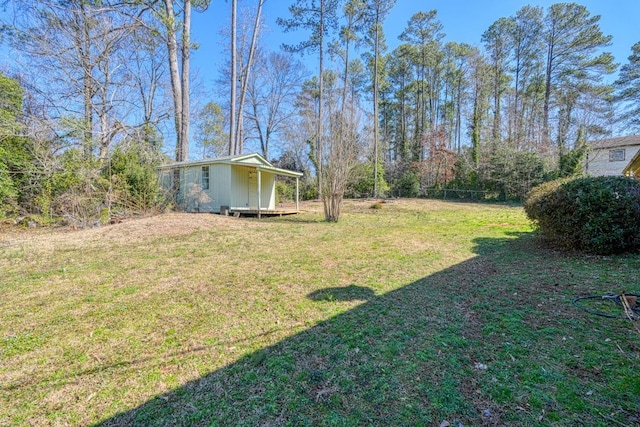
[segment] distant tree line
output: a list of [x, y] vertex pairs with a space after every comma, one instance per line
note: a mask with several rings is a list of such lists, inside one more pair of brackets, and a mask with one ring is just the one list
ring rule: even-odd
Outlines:
[[[327, 220], [338, 221], [342, 197], [422, 196], [441, 189], [473, 190], [505, 199], [520, 199], [531, 187], [547, 180], [580, 173], [587, 141], [608, 136], [615, 126], [637, 127], [640, 102], [640, 42], [613, 83], [616, 65], [607, 49], [612, 40], [599, 27], [599, 18], [576, 3], [557, 3], [546, 9], [526, 5], [513, 16], [498, 18], [480, 37], [482, 49], [464, 43], [444, 42], [445, 30], [434, 9], [411, 16], [396, 48], [389, 52], [383, 25], [396, 0], [295, 0], [278, 23], [283, 32], [305, 31], [307, 39], [272, 52], [261, 43], [264, 27], [262, 8], [265, 0], [229, 3], [230, 26], [220, 30], [228, 40], [225, 64], [218, 70], [216, 99], [199, 92], [190, 69], [190, 52], [197, 46], [191, 38], [191, 15], [209, 7], [206, 0], [69, 0], [28, 0], [3, 3], [10, 18], [2, 23], [2, 40], [18, 54], [0, 76], [0, 215], [42, 222], [66, 221], [80, 226], [115, 220], [120, 216], [153, 210], [171, 203], [157, 188], [155, 167], [163, 162], [257, 151], [280, 167], [304, 171], [303, 196], [323, 199]], [[296, 56], [301, 53], [318, 56], [318, 70], [307, 71]]]

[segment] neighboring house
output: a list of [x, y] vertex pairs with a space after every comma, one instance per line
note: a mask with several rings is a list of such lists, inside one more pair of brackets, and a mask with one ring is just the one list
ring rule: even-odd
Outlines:
[[629, 136], [605, 139], [591, 143], [585, 164], [585, 173], [590, 176], [616, 176], [629, 175], [628, 168], [636, 157], [640, 151], [640, 135]]
[[275, 198], [275, 179], [277, 175], [296, 178], [296, 212], [298, 209], [299, 179], [302, 173], [277, 168], [258, 154], [248, 154], [221, 158], [182, 162], [159, 166], [160, 182], [164, 190], [174, 191], [178, 205], [187, 212], [244, 213], [262, 215], [260, 214], [276, 213]]

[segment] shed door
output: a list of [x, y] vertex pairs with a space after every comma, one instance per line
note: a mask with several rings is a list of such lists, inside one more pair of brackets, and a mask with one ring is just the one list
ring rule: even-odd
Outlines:
[[252, 209], [258, 209], [258, 193], [257, 170], [249, 170], [248, 175], [248, 203], [249, 203], [248, 207]]

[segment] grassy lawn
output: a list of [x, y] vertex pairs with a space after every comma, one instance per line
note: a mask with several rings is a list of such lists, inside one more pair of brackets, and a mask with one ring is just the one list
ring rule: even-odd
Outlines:
[[536, 242], [520, 207], [398, 199], [371, 210], [371, 202], [348, 201], [339, 224], [323, 223], [320, 204], [306, 204], [306, 214], [257, 221], [204, 214], [169, 214], [91, 230], [47, 230], [3, 231], [0, 235], [0, 425], [312, 425], [335, 426], [376, 425], [475, 425], [631, 426], [640, 423], [640, 334], [628, 320], [597, 317], [578, 310], [570, 303], [578, 295], [625, 291], [640, 293], [640, 256], [597, 257], [557, 253]]

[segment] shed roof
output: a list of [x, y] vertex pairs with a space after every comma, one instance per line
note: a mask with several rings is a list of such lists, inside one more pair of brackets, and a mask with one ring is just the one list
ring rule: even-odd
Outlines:
[[269, 162], [257, 153], [252, 153], [252, 154], [229, 156], [191, 161], [178, 162], [159, 166], [159, 170], [167, 170], [198, 166], [203, 166], [215, 164], [223, 164], [245, 166], [253, 167], [279, 175], [293, 177], [301, 177], [303, 174], [299, 172], [283, 169], [275, 167]]
[[640, 145], [640, 135], [630, 135], [628, 136], [609, 138], [591, 142], [592, 148], [597, 149], [606, 149], [618, 147], [631, 146]]

